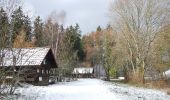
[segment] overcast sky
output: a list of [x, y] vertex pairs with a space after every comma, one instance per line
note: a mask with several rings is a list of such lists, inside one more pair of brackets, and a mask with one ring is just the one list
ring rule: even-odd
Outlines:
[[97, 26], [100, 25], [103, 27], [104, 27], [107, 25], [108, 21], [108, 12], [110, 0], [26, 0], [26, 8], [28, 8], [31, 15], [35, 16], [39, 15], [45, 20], [49, 14], [53, 11], [57, 11], [58, 13], [62, 11], [65, 11], [66, 13], [65, 26], [72, 25], [73, 25], [76, 23], [78, 23], [79, 24], [83, 34], [93, 31], [95, 31]]

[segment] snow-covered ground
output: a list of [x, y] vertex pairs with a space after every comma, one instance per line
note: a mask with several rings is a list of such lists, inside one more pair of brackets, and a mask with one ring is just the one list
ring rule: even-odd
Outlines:
[[113, 83], [107, 82], [101, 80], [95, 79], [80, 79], [77, 81], [65, 83], [59, 83], [54, 85], [46, 86], [30, 86], [23, 88], [18, 88], [16, 91], [17, 94], [21, 94], [22, 95], [15, 99], [19, 100], [170, 100], [170, 96], [168, 96], [165, 92], [156, 90], [147, 89], [134, 87], [122, 84]]

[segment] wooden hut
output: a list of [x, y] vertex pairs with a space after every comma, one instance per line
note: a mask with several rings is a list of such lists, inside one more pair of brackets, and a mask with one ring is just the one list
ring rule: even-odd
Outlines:
[[7, 49], [1, 50], [0, 55], [2, 55], [0, 66], [2, 68], [0, 69], [5, 68], [5, 70], [8, 70], [8, 74], [7, 74], [6, 78], [13, 78], [12, 73], [14, 73], [14, 72], [19, 75], [19, 81], [22, 81], [36, 85], [48, 85], [49, 83], [49, 78], [52, 73], [53, 75], [54, 69], [58, 67], [54, 56], [52, 50], [49, 48], [44, 47], [42, 48], [20, 48]]

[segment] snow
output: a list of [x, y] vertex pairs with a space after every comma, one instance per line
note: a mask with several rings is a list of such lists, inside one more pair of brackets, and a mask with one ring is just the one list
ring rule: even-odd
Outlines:
[[21, 94], [26, 96], [27, 97], [20, 96], [22, 97], [17, 98], [17, 100], [22, 100], [26, 98], [26, 99], [33, 98], [37, 100], [105, 100], [107, 97], [107, 100], [119, 100], [114, 93], [111, 93], [109, 89], [104, 85], [103, 81], [95, 79], [80, 79], [77, 81], [65, 83], [63, 83], [47, 86], [32, 86], [28, 88], [21, 88], [17, 89], [16, 93], [21, 93]]
[[111, 91], [118, 94], [116, 95], [123, 98], [126, 98], [126, 100], [170, 100], [170, 95], [166, 95], [168, 94], [164, 91], [157, 90], [155, 89], [151, 89], [143, 88], [135, 87], [123, 84], [111, 83], [113, 84], [109, 83], [108, 82]]
[[[168, 96], [165, 92], [156, 90], [140, 88], [130, 86], [122, 84], [107, 82], [97, 79], [80, 79], [77, 81], [60, 83], [48, 86], [34, 86], [30, 85], [26, 87], [22, 88], [18, 88], [16, 91], [16, 94], [20, 94], [20, 95], [16, 100], [170, 100], [170, 96]], [[15, 100], [14, 98], [12, 99]]]
[[16, 58], [16, 66], [21, 66], [36, 65], [41, 65], [41, 64], [49, 50], [51, 49], [49, 48], [41, 47], [43, 48], [13, 48], [12, 50], [8, 49], [1, 50], [0, 53], [1, 56], [5, 56], [3, 58], [3, 63], [0, 64], [0, 66], [12, 66], [14, 63], [14, 55]]

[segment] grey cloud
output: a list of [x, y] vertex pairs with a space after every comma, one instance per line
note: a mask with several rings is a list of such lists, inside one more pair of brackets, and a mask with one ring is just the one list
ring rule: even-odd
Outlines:
[[64, 10], [66, 13], [66, 25], [70, 25], [72, 24], [79, 23], [80, 26], [83, 33], [92, 32], [90, 31], [95, 31], [97, 26], [100, 25], [103, 27], [105, 27], [108, 21], [107, 13], [109, 5], [109, 0], [26, 0], [27, 3], [31, 4], [37, 14], [37, 15], [41, 15], [43, 18], [44, 19], [53, 11], [55, 10], [59, 12]]

